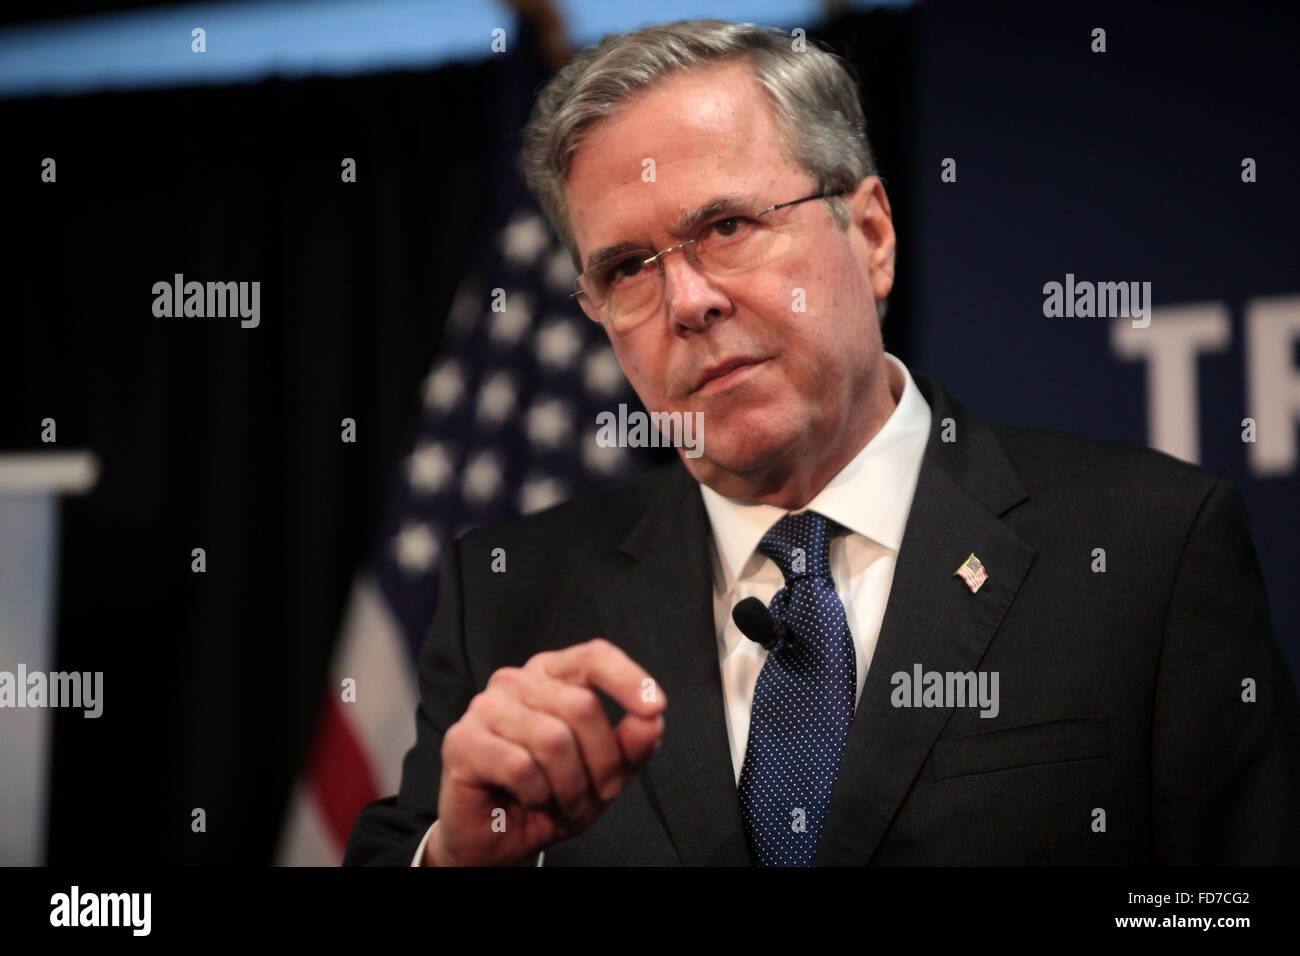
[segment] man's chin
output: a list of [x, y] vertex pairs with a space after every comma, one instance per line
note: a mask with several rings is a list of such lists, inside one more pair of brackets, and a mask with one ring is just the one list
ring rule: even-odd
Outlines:
[[767, 435], [757, 432], [719, 436], [708, 433], [706, 420], [702, 453], [693, 458], [688, 456], [685, 449], [678, 449], [684, 464], [697, 481], [712, 486], [721, 483], [729, 485], [737, 481], [749, 481], [780, 463], [786, 456], [791, 443], [785, 436]]

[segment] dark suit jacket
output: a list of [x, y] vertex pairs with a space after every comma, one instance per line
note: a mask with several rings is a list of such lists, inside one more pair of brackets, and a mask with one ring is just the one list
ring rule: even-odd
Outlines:
[[[912, 373], [933, 411], [933, 422], [877, 645], [853, 721], [814, 862], [818, 864], [1228, 864], [1300, 862], [1300, 714], [1292, 678], [1274, 636], [1243, 499], [1235, 487], [1198, 468], [1154, 451], [1074, 437], [1045, 429], [985, 422], [965, 409], [925, 374]], [[442, 736], [496, 669], [600, 635], [617, 644], [659, 681], [669, 700], [662, 748], [585, 833], [546, 849], [544, 864], [750, 865], [726, 732], [708, 554], [710, 527], [697, 485], [679, 461], [531, 516], [468, 533], [445, 552], [436, 620], [420, 654], [416, 745], [405, 756], [400, 793], [367, 806], [355, 824], [344, 863], [407, 865], [436, 813]], [[981, 718], [977, 708], [896, 708], [890, 676], [920, 663], [926, 671], [998, 671], [1001, 701], [996, 718]], [[953, 573], [972, 551], [985, 564], [989, 578], [975, 594]], [[492, 550], [506, 549], [507, 573], [492, 573]], [[1243, 702], [1244, 680], [1255, 681], [1256, 701]], [[1105, 572], [1094, 571], [1094, 549], [1104, 549]]]

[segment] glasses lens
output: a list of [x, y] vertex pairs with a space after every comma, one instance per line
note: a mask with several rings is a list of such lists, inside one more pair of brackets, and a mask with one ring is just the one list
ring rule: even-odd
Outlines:
[[[756, 220], [745, 217], [737, 217], [713, 224], [699, 242], [699, 256], [701, 268], [713, 275], [729, 275], [747, 272], [760, 268], [778, 258], [791, 248], [795, 231], [789, 223], [768, 219]], [[786, 210], [776, 210], [778, 215]]]
[[642, 267], [635, 277], [619, 281], [610, 288], [607, 309], [609, 320], [617, 331], [626, 331], [638, 324], [657, 309], [662, 291], [663, 281], [655, 267]]
[[620, 331], [631, 320], [639, 321], [643, 314], [652, 311], [657, 297], [658, 274], [654, 266], [646, 266], [644, 260], [654, 255], [650, 250], [639, 250], [582, 274], [575, 283], [583, 290], [587, 314], [597, 321], [610, 323]]

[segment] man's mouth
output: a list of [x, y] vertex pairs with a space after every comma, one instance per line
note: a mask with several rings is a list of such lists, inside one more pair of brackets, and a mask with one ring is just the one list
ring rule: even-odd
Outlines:
[[749, 370], [767, 361], [766, 359], [739, 356], [726, 359], [705, 369], [697, 379], [690, 393], [713, 392], [722, 390], [750, 374]]

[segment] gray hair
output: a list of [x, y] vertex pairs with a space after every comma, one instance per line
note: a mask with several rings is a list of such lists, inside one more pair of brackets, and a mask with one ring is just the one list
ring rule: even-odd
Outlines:
[[[853, 69], [837, 55], [803, 36], [793, 37], [775, 28], [710, 19], [696, 19], [649, 26], [621, 34], [611, 34], [579, 53], [550, 80], [540, 92], [522, 134], [522, 166], [528, 188], [538, 200], [579, 270], [581, 264], [563, 188], [583, 136], [597, 123], [612, 114], [624, 100], [681, 70], [706, 68], [737, 57], [746, 60], [771, 101], [783, 154], [815, 178], [818, 192], [852, 191], [866, 177], [876, 173]], [[848, 228], [848, 205], [839, 197], [824, 200], [840, 229]]]

